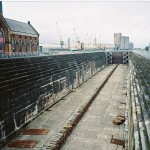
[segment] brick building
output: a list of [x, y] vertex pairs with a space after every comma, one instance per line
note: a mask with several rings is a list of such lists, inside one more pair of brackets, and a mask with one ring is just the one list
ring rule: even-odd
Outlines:
[[4, 17], [2, 13], [2, 2], [0, 2], [0, 52], [38, 52], [39, 50], [39, 34], [30, 23], [30, 21], [27, 22], [29, 23], [25, 23], [17, 21], [11, 19], [5, 18]]

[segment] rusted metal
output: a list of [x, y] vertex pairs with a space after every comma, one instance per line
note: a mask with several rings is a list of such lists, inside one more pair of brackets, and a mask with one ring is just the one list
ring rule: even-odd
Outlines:
[[113, 138], [113, 135], [110, 142], [110, 143], [123, 146], [124, 147], [125, 146], [125, 142], [122, 140]]
[[113, 124], [117, 125], [121, 125], [123, 122], [120, 120], [116, 118], [113, 120]]
[[22, 130], [21, 134], [26, 135], [46, 135], [49, 131], [51, 129], [28, 129], [23, 131]]
[[123, 123], [125, 121], [125, 117], [123, 116], [118, 116], [117, 119], [121, 120]]
[[123, 116], [117, 116], [113, 121], [114, 124], [116, 125], [120, 125], [124, 123], [125, 119], [125, 117]]
[[36, 140], [17, 140], [13, 141], [9, 143], [8, 143], [7, 147], [11, 147], [22, 148], [32, 148], [39, 142]]

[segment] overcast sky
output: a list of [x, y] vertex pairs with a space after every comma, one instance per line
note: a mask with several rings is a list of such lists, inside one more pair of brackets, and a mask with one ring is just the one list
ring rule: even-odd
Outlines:
[[36, 29], [40, 34], [40, 43], [55, 43], [59, 41], [56, 23], [57, 22], [60, 31], [62, 35], [64, 41], [67, 41], [67, 38], [70, 37], [72, 41], [74, 38], [74, 33], [73, 29], [75, 27], [76, 33], [80, 40], [84, 42], [87, 33], [89, 38], [91, 35], [95, 36], [96, 33], [97, 38], [101, 36], [100, 43], [113, 43], [114, 33], [117, 32], [121, 32], [124, 36], [129, 36], [131, 41], [135, 44], [135, 47], [145, 47], [150, 41], [150, 2], [3, 2], [3, 15], [8, 18], [24, 22], [30, 21], [31, 23]]

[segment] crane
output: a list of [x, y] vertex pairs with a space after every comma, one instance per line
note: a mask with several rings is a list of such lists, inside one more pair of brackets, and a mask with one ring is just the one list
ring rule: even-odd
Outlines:
[[76, 33], [75, 29], [74, 27], [74, 31], [75, 41], [75, 48], [78, 50], [82, 49], [81, 48], [81, 44], [79, 40], [79, 38]]
[[92, 44], [96, 47], [95, 48], [97, 47], [97, 38], [95, 33], [94, 44]]
[[84, 44], [86, 44], [88, 36], [88, 33], [87, 33], [84, 40]]
[[62, 35], [60, 33], [57, 22], [56, 23], [57, 28], [59, 39], [59, 41], [61, 46], [61, 50], [63, 50], [64, 41], [62, 39]]
[[87, 50], [88, 42], [88, 33], [87, 33], [84, 40], [84, 44]]
[[89, 35], [89, 40], [88, 47], [90, 50], [91, 43], [92, 45], [91, 39], [92, 41], [92, 33], [90, 37]]
[[101, 47], [101, 41], [100, 43], [101, 39], [101, 34], [99, 37], [99, 42], [98, 43], [100, 49]]

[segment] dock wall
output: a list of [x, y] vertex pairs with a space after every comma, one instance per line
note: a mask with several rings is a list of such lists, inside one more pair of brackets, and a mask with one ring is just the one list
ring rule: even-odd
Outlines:
[[105, 66], [106, 58], [104, 52], [97, 52], [93, 53], [86, 53], [62, 55], [47, 56], [37, 57], [24, 58], [2, 59], [0, 61], [0, 137], [1, 141], [6, 139], [10, 135], [19, 129], [24, 125], [30, 121], [40, 113], [47, 108], [56, 102], [75, 88], [81, 84], [92, 76]]
[[[130, 69], [130, 80], [128, 99], [129, 99], [128, 106], [128, 113], [127, 117], [128, 121], [128, 140], [127, 138], [128, 144], [128, 149], [138, 149], [149, 150], [150, 148], [150, 59], [149, 59], [134, 52], [132, 52], [131, 55], [131, 60], [129, 65]], [[146, 55], [149, 56], [149, 54]]]

